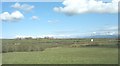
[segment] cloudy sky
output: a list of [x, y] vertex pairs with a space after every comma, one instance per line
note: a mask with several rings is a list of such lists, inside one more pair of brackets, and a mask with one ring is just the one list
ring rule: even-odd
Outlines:
[[42, 37], [47, 36], [52, 37], [59, 37], [57, 38], [64, 37], [74, 37], [79, 36], [83, 37], [84, 36], [88, 36], [92, 34], [101, 35], [113, 35], [117, 34], [118, 16], [117, 17], [118, 11], [118, 0], [103, 0], [105, 1], [97, 0], [65, 0], [62, 2], [3, 2], [2, 5], [2, 12], [0, 9], [0, 24], [2, 24], [2, 37], [5, 38], [25, 37], [29, 36], [34, 37]]

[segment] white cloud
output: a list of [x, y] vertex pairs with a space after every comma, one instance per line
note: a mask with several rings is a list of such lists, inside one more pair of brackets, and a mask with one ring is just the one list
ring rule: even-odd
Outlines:
[[32, 10], [34, 7], [33, 5], [24, 4], [16, 3], [15, 4], [10, 7], [12, 7], [16, 9], [18, 9], [22, 10], [27, 11], [27, 12]]
[[24, 18], [24, 16], [21, 12], [17, 11], [12, 12], [11, 14], [8, 12], [4, 12], [1, 14], [0, 15], [0, 21], [19, 21]]
[[38, 16], [32, 16], [32, 18], [30, 19], [37, 20], [40, 18]]
[[[90, 32], [84, 32], [80, 33], [82, 32], [78, 32], [76, 31], [75, 33], [71, 33], [71, 31], [68, 33], [62, 32], [60, 31], [59, 35], [58, 33], [56, 34], [57, 33], [51, 34], [47, 34], [32, 36], [34, 35], [16, 35], [15, 38], [17, 37], [22, 38], [28, 37], [39, 38], [49, 37], [60, 38], [82, 38], [90, 36], [101, 35], [118, 35], [118, 26], [106, 26], [102, 28], [97, 28], [99, 29], [93, 32], [92, 31]], [[76, 32], [77, 32], [77, 33], [76, 34]]]
[[15, 3], [15, 4], [10, 7], [12, 7], [18, 9], [22, 8], [20, 7], [22, 6], [18, 3]]
[[60, 38], [66, 38], [71, 36], [72, 35], [60, 34], [45, 34], [47, 35], [42, 35], [38, 36], [37, 34], [37, 36], [27, 35], [17, 35], [13, 38], [26, 38], [26, 37], [39, 38], [49, 37]]
[[58, 20], [48, 20], [48, 23], [58, 23], [60, 21]]
[[105, 27], [97, 31], [96, 30], [96, 35], [117, 35], [118, 33], [118, 26], [109, 26]]
[[120, 0], [112, 0], [112, 2], [106, 3], [100, 0], [64, 0], [62, 4], [65, 6], [63, 7], [54, 7], [54, 11], [67, 14], [68, 15], [80, 14], [85, 13], [117, 13], [118, 11], [118, 1], [120, 1]]
[[42, 35], [38, 37], [45, 38], [43, 37], [48, 37], [61, 38], [66, 38], [71, 36], [72, 35], [64, 34], [49, 34], [45, 35]]

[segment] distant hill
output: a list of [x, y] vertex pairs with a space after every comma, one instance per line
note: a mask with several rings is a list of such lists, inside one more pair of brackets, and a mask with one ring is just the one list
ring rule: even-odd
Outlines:
[[94, 36], [87, 36], [83, 38], [118, 38], [118, 36], [116, 35], [96, 35]]

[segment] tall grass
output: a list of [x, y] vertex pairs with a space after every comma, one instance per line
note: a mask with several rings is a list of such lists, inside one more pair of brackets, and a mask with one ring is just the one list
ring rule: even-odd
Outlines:
[[94, 39], [94, 42], [91, 42], [90, 39], [20, 39], [22, 40], [14, 39], [3, 39], [2, 42], [2, 51], [3, 53], [10, 52], [23, 52], [38, 51], [43, 51], [47, 48], [60, 47], [67, 47], [71, 48], [72, 47], [76, 48], [87, 47], [113, 47], [111, 48], [117, 47], [118, 43], [117, 45], [117, 40], [115, 39]]

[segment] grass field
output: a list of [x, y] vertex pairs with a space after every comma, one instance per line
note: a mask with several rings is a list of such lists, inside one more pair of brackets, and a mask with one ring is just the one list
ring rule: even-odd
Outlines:
[[3, 53], [3, 64], [118, 64], [118, 49], [116, 48], [61, 48], [57, 47], [59, 48], [49, 48], [44, 51], [30, 52], [17, 52], [7, 53]]
[[115, 39], [94, 39], [94, 42], [91, 42], [90, 39], [25, 39], [21, 40], [13, 39], [3, 39], [2, 42], [2, 49], [3, 47], [2, 51], [3, 53], [10, 52], [22, 52], [37, 51], [43, 51], [47, 48], [60, 47], [71, 47], [69, 48], [74, 47], [74, 48], [77, 47], [75, 48], [84, 47], [109, 47], [113, 48], [117, 47], [117, 40]]
[[94, 42], [91, 42], [90, 39], [24, 39], [20, 40], [16, 39], [4, 39], [2, 43], [3, 60], [3, 64], [117, 64], [118, 62], [118, 50], [117, 45], [118, 47], [117, 40], [118, 39], [94, 39]]

